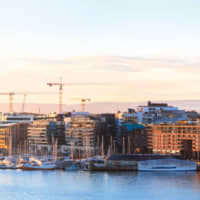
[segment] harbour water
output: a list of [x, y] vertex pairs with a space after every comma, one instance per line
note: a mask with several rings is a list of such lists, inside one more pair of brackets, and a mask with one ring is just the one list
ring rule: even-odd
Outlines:
[[118, 172], [114, 173], [100, 172], [94, 172], [94, 173], [83, 171], [32, 171], [10, 170], [0, 170], [0, 200], [76, 200], [121, 200], [125, 199], [138, 200], [189, 200], [200, 200], [200, 172], [195, 172], [160, 173], [138, 172]]

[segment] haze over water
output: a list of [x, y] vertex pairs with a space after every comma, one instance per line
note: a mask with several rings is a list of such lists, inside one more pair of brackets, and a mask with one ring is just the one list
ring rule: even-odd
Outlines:
[[92, 199], [99, 200], [112, 200], [131, 199], [156, 200], [160, 199], [165, 200], [181, 200], [183, 199], [200, 200], [200, 173], [183, 173], [185, 172], [177, 173], [149, 173], [133, 172], [109, 173], [105, 172], [91, 173], [82, 171], [78, 172], [54, 171], [38, 171], [2, 170], [0, 173], [0, 199], [5, 200], [38, 200], [42, 199], [49, 200], [88, 200]]

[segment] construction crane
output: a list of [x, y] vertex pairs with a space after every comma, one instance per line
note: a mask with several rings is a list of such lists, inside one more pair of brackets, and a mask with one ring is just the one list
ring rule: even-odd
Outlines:
[[[64, 83], [62, 80], [62, 76], [60, 79], [60, 82], [53, 82], [49, 83], [48, 81], [47, 85], [51, 87], [54, 86], [59, 86], [59, 112], [60, 114], [63, 110], [63, 87], [66, 85], [70, 86], [77, 85], [75, 86], [82, 85], [80, 86], [87, 85], [102, 85], [102, 83], [97, 83], [93, 82], [83, 83], [85, 82], [81, 83], [82, 82], [76, 83], [78, 82], [74, 83]], [[85, 100], [88, 101], [88, 99]], [[85, 104], [85, 101], [84, 102]]]
[[7, 93], [0, 93], [0, 95], [8, 95], [9, 97], [9, 112], [13, 112], [13, 96], [16, 95], [24, 95], [24, 100], [25, 98], [25, 96], [28, 94], [24, 93], [18, 92], [20, 93], [13, 92], [9, 92]]
[[74, 97], [69, 99], [77, 101], [75, 100], [77, 100], [81, 102], [81, 108], [82, 112], [85, 112], [85, 104], [86, 102], [90, 102], [92, 100], [89, 98], [84, 98]]
[[22, 107], [22, 114], [23, 112], [24, 114], [26, 101], [27, 93], [24, 93]]
[[25, 107], [27, 95], [43, 95], [50, 94], [54, 94], [56, 93], [52, 93], [36, 92], [37, 93], [31, 92], [3, 92], [5, 93], [0, 93], [0, 95], [8, 95], [9, 97], [9, 112], [13, 112], [13, 96], [18, 95], [23, 95], [22, 110], [23, 113], [25, 111]]
[[82, 112], [85, 112], [85, 102], [90, 102], [92, 100], [89, 98], [82, 98], [81, 101]]
[[54, 86], [59, 86], [59, 112], [60, 114], [63, 110], [63, 86], [65, 85], [62, 81], [62, 76], [60, 79], [60, 82], [47, 83], [47, 85], [51, 87]]

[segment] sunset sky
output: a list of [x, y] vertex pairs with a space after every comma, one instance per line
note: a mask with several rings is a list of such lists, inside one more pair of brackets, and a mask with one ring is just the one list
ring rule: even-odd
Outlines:
[[[61, 75], [64, 81], [72, 83], [83, 82], [96, 82], [100, 85], [80, 86], [73, 86], [65, 87], [64, 103], [74, 103], [73, 97], [89, 97], [96, 101], [120, 101], [125, 102], [153, 100], [171, 100], [200, 99], [200, 59], [199, 55], [200, 49], [200, 42], [199, 38], [200, 32], [200, 15], [199, 11], [200, 1], [196, 0], [169, 0], [165, 1], [155, 0], [98, 0], [17, 0], [0, 0], [0, 65], [1, 69], [0, 78], [1, 92], [57, 92], [59, 88], [48, 88], [45, 82], [58, 81]], [[57, 103], [58, 95], [50, 95], [32, 96], [28, 97], [30, 102]], [[8, 97], [0, 95], [0, 102], [6, 102]], [[15, 101], [21, 102], [22, 97], [15, 97]]]

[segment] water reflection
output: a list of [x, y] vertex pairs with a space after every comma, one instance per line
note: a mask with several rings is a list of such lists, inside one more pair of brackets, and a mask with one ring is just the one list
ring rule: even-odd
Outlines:
[[178, 200], [191, 199], [191, 200], [200, 199], [200, 173], [165, 173], [131, 172], [114, 172], [110, 173], [104, 172], [95, 172], [91, 173], [82, 171], [76, 172], [52, 171], [26, 171], [4, 170], [0, 172], [0, 196], [2, 200], [15, 199], [24, 200], [22, 199], [30, 200], [32, 199], [37, 200], [41, 199], [50, 200], [61, 200], [68, 199], [66, 200], [93, 199], [99, 200], [106, 199], [113, 199], [117, 200], [126, 199], [145, 199], [157, 199], [174, 199]]

